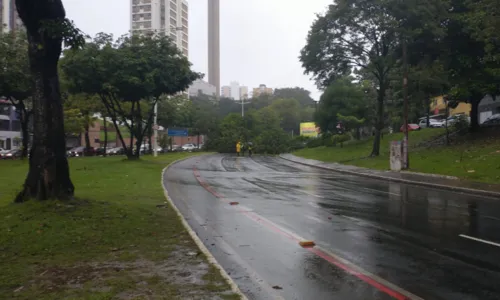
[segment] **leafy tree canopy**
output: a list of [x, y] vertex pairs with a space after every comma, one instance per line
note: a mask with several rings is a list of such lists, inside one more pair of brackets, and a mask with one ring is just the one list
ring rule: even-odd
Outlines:
[[[194, 80], [201, 78], [202, 74], [191, 71], [191, 65], [169, 38], [158, 35], [141, 35], [123, 36], [114, 42], [112, 35], [100, 33], [80, 51], [68, 50], [61, 64], [62, 69], [68, 82], [69, 91], [73, 93], [82, 93], [99, 95], [109, 115], [113, 121], [119, 137], [125, 145], [117, 123], [119, 121], [126, 125], [131, 134], [131, 141], [127, 154], [132, 158], [132, 140], [136, 138], [135, 147], [139, 149], [146, 131], [151, 127], [153, 116], [153, 108], [163, 95], [174, 95], [187, 89]], [[137, 150], [135, 156], [140, 155]]]

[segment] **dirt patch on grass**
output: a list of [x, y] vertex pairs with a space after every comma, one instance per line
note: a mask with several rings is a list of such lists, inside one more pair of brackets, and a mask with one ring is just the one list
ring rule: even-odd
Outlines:
[[56, 294], [60, 295], [61, 291], [72, 296], [79, 295], [84, 298], [91, 295], [95, 297], [100, 296], [109, 296], [116, 299], [224, 299], [235, 295], [231, 292], [229, 285], [221, 279], [211, 276], [214, 272], [214, 267], [206, 263], [206, 258], [200, 252], [193, 252], [192, 247], [179, 247], [170, 253], [170, 257], [162, 261], [153, 261], [142, 258], [128, 262], [119, 261], [93, 262], [63, 267], [40, 267], [35, 277], [24, 286], [17, 288], [14, 293], [21, 298], [29, 298], [31, 294], [49, 298]]

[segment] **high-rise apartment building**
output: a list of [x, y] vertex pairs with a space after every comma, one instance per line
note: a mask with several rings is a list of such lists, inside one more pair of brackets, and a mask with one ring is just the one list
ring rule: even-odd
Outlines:
[[240, 90], [239, 91], [240, 95], [240, 99], [243, 99], [244, 100], [249, 98], [248, 92], [248, 87], [246, 86], [240, 86]]
[[222, 86], [221, 88], [221, 92], [220, 96], [226, 98], [231, 98], [231, 87], [229, 86]]
[[240, 86], [238, 82], [232, 82], [230, 83], [231, 91], [231, 95], [230, 97], [234, 100], [240, 100]]
[[15, 4], [15, 0], [0, 0], [0, 24], [2, 28], [0, 30], [8, 31], [13, 30], [17, 30], [23, 28], [23, 24], [17, 13], [16, 5]]
[[273, 89], [271, 88], [266, 88], [268, 87], [264, 84], [260, 84], [258, 88], [254, 88], [253, 91], [253, 97], [258, 97], [262, 95], [272, 95], [273, 93]]
[[188, 14], [188, 2], [185, 0], [131, 0], [131, 29], [133, 33], [143, 33], [154, 32], [169, 36], [186, 57], [188, 55], [188, 31], [189, 27]]

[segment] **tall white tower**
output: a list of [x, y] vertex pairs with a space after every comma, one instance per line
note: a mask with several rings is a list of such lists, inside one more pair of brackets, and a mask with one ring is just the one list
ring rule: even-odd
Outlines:
[[220, 98], [220, 93], [221, 89], [220, 82], [220, 4], [219, 0], [208, 0], [208, 82], [216, 87], [217, 98]]

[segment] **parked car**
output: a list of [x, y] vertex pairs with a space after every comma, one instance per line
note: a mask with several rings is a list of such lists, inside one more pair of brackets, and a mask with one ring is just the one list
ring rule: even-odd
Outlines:
[[[422, 128], [417, 124], [408, 124], [408, 131], [412, 131], [419, 130]], [[404, 132], [404, 124], [403, 124], [400, 129], [401, 132]]]
[[6, 153], [10, 151], [11, 150], [6, 150], [2, 148], [0, 148], [0, 155]]
[[100, 147], [100, 148], [95, 149], [95, 155], [99, 156], [103, 156], [105, 153], [104, 147]]
[[94, 148], [92, 147], [86, 149], [86, 147], [82, 146], [78, 147], [76, 147], [68, 151], [68, 156], [71, 157], [90, 156], [94, 156], [96, 152]]
[[1, 159], [7, 160], [8, 159], [17, 159], [21, 157], [22, 151], [19, 149], [15, 149], [13, 150], [12, 150], [5, 152], [1, 154]]
[[182, 151], [182, 147], [178, 145], [175, 144], [170, 147], [169, 145], [166, 149], [163, 149], [167, 152], [177, 152]]
[[192, 151], [197, 149], [197, 147], [193, 144], [186, 144], [182, 146], [182, 150], [185, 151]]
[[484, 126], [491, 126], [500, 125], [500, 114], [494, 114], [487, 118], [481, 125]]
[[125, 154], [125, 151], [123, 147], [116, 147], [108, 149], [107, 150], [107, 154], [110, 155], [121, 155]]
[[470, 124], [470, 117], [469, 117], [464, 114], [458, 114], [456, 115], [450, 116], [447, 120], [448, 126], [452, 126], [461, 118], [465, 118]]

